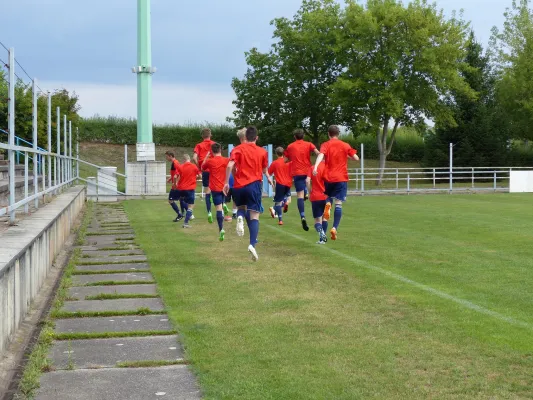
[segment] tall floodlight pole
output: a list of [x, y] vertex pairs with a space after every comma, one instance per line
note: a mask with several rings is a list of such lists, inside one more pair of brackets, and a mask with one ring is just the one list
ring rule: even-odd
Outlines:
[[137, 161], [155, 161], [155, 146], [153, 142], [152, 121], [152, 74], [156, 71], [151, 65], [151, 27], [150, 0], [137, 0], [138, 13], [137, 64], [133, 71], [137, 74]]

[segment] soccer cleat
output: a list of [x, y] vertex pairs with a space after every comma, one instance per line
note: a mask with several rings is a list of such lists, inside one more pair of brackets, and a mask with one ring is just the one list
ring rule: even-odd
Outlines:
[[258, 256], [256, 249], [251, 245], [249, 245], [248, 250], [252, 257], [252, 261], [257, 262], [259, 257]]
[[306, 220], [305, 217], [302, 217], [301, 220], [302, 226], [304, 230], [305, 231], [309, 231], [309, 228]]
[[232, 217], [231, 216], [227, 216], [224, 218], [225, 222], [230, 222], [232, 221]]
[[274, 209], [275, 208], [271, 207], [269, 209], [271, 217], [274, 218], [276, 218], [276, 214]]
[[332, 206], [330, 202], [327, 202], [324, 210], [323, 219], [325, 221], [329, 221], [331, 212], [331, 208]]
[[278, 224], [279, 226], [283, 226], [284, 225], [283, 221], [279, 221]]
[[316, 244], [320, 245], [324, 245], [327, 243], [324, 241], [320, 240], [316, 242]]
[[195, 219], [195, 216], [193, 215], [191, 215], [190, 219], [191, 221]]
[[288, 212], [289, 206], [286, 202], [283, 208], [283, 212], [286, 213]]
[[324, 243], [326, 243], [328, 239], [327, 240], [327, 236], [325, 232], [323, 230], [320, 234], [320, 241]]
[[191, 226], [189, 223], [185, 223], [183, 226], [184, 229], [188, 229], [192, 227]]
[[236, 232], [239, 237], [245, 236], [244, 235], [244, 223], [242, 215], [237, 217]]
[[177, 216], [173, 221], [173, 222], [177, 222], [181, 221], [184, 217], [184, 216], [180, 214], [180, 215]]
[[211, 212], [209, 212], [208, 215], [208, 221], [209, 223], [213, 223], [213, 217]]
[[229, 209], [225, 203], [223, 203], [223, 211], [225, 216], [228, 216], [230, 213]]
[[332, 228], [330, 232], [331, 236], [331, 240], [335, 241], [336, 239], [337, 241], [337, 232], [336, 228]]
[[237, 214], [235, 213], [232, 214], [232, 219], [237, 219]]
[[309, 196], [307, 192], [305, 192], [304, 197], [304, 201], [307, 201], [309, 198]]
[[225, 233], [226, 232], [222, 229], [220, 232], [219, 237], [219, 241], [222, 242], [224, 241]]

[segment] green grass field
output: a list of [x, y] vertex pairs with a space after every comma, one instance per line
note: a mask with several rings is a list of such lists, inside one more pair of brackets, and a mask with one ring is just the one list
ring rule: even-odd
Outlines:
[[531, 195], [503, 195], [352, 197], [345, 206], [338, 241], [320, 247], [315, 244], [317, 234], [301, 230], [294, 203], [281, 229], [269, 216], [262, 216], [258, 247], [260, 262], [252, 263], [247, 252], [247, 238], [236, 238], [233, 222], [226, 225], [226, 242], [218, 242], [216, 224], [207, 224], [204, 202], [198, 202], [193, 229], [186, 231], [172, 221], [172, 211], [165, 201], [128, 201], [124, 203], [141, 246], [145, 250], [171, 319], [183, 338], [187, 358], [198, 377], [206, 399], [533, 399], [533, 212]]

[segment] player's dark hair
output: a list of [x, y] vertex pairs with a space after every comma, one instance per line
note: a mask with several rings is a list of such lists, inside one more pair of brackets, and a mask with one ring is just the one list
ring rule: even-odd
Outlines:
[[246, 140], [249, 142], [253, 142], [257, 140], [258, 134], [257, 128], [254, 126], [249, 126], [246, 130]]
[[283, 157], [284, 152], [284, 148], [282, 147], [277, 147], [275, 150], [277, 156], [281, 157], [282, 155]]
[[175, 158], [175, 154], [171, 151], [167, 151], [166, 153], [165, 151], [165, 155], [170, 157]]
[[340, 131], [339, 127], [335, 125], [331, 125], [330, 127], [329, 125], [328, 132], [329, 136], [334, 137], [335, 137], [339, 136], [340, 132]]
[[213, 154], [217, 154], [221, 153], [222, 147], [219, 143], [215, 143], [211, 145], [211, 150]]
[[304, 130], [302, 129], [295, 129], [293, 132], [294, 137], [298, 140], [302, 140], [304, 138], [305, 134]]

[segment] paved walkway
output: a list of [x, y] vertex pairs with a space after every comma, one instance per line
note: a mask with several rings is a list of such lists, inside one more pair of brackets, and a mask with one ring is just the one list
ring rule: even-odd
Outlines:
[[[58, 338], [70, 336], [70, 340], [55, 340], [49, 355], [55, 371], [44, 374], [41, 379], [41, 387], [37, 394], [36, 400], [96, 400], [201, 399], [200, 393], [193, 375], [186, 365], [181, 364], [183, 354], [182, 349], [165, 313], [163, 303], [159, 297], [145, 255], [133, 242], [134, 233], [130, 226], [124, 210], [119, 206], [95, 205], [95, 214], [82, 248], [82, 257], [76, 268], [78, 275], [73, 275], [73, 285], [70, 289], [69, 298], [61, 311], [67, 313], [83, 313], [89, 317], [56, 319], [55, 331]], [[102, 295], [121, 297], [102, 300], [90, 299]], [[91, 317], [99, 312], [105, 312], [106, 317]], [[118, 316], [121, 314], [137, 312], [141, 315]], [[94, 339], [78, 339], [82, 335], [94, 337]], [[124, 368], [128, 366], [147, 366], [138, 368]], [[153, 296], [140, 299], [138, 295]]]

